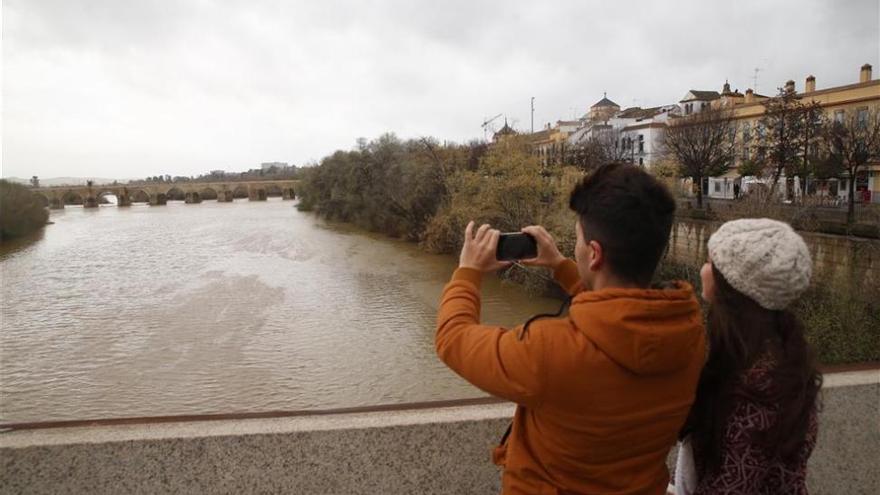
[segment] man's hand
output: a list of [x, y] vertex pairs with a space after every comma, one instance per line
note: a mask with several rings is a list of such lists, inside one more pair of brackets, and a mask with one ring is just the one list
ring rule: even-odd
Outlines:
[[545, 267], [554, 269], [560, 265], [566, 258], [561, 254], [556, 245], [554, 240], [544, 227], [540, 226], [530, 226], [524, 227], [521, 231], [531, 235], [536, 239], [538, 257], [520, 261], [525, 265]]
[[484, 273], [491, 272], [509, 266], [510, 262], [497, 261], [496, 256], [496, 252], [500, 231], [491, 229], [489, 224], [483, 224], [474, 234], [474, 222], [470, 221], [466, 227], [464, 243], [461, 253], [459, 267], [474, 269]]

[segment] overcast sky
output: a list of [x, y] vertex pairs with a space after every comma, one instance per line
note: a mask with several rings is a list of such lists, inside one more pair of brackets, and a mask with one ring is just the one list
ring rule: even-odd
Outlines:
[[651, 106], [678, 101], [690, 89], [720, 90], [725, 79], [742, 91], [751, 86], [758, 66], [758, 92], [771, 93], [790, 78], [802, 89], [805, 76], [815, 74], [818, 88], [857, 82], [860, 65], [872, 63], [876, 79], [880, 70], [880, 0], [716, 1], [697, 0], [649, 1], [365, 1], [53, 0], [6, 0], [2, 2], [3, 108], [2, 176], [87, 176], [131, 179], [156, 174], [195, 175], [213, 169], [244, 170], [269, 160], [304, 165], [339, 149], [352, 149], [358, 136], [373, 138], [388, 130], [404, 137], [434, 136], [442, 140], [464, 141], [483, 137], [482, 120], [502, 112], [519, 129], [529, 129], [529, 98], [535, 96], [535, 127], [582, 114], [606, 92], [620, 106]]

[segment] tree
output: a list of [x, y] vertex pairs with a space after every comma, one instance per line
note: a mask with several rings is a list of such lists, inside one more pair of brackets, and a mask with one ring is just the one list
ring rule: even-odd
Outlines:
[[824, 150], [830, 162], [839, 166], [848, 175], [848, 203], [847, 222], [851, 225], [854, 221], [855, 184], [860, 170], [867, 162], [874, 160], [880, 160], [880, 108], [875, 107], [870, 109], [864, 108], [846, 112], [841, 119], [836, 119], [829, 122], [824, 126], [822, 134]]
[[589, 137], [575, 143], [568, 149], [567, 156], [565, 161], [583, 171], [588, 172], [606, 163], [617, 162], [630, 163], [632, 159], [632, 142], [629, 141], [630, 148], [626, 146], [627, 141], [619, 129], [596, 129]]
[[762, 164], [756, 161], [750, 160], [743, 160], [737, 168], [740, 178], [749, 176], [760, 177], [763, 175], [763, 168]]
[[702, 182], [705, 177], [715, 177], [723, 174], [730, 168], [735, 156], [733, 133], [733, 116], [731, 111], [726, 109], [707, 109], [689, 116], [671, 119], [665, 133], [663, 141], [663, 150], [668, 158], [677, 162], [680, 177], [690, 177], [697, 186], [697, 202], [699, 207], [703, 206]]
[[48, 219], [48, 212], [38, 200], [37, 195], [25, 186], [0, 179], [0, 242], [16, 237], [22, 236], [39, 229], [45, 225]]
[[756, 145], [757, 151], [756, 155], [762, 163], [766, 170], [770, 171], [772, 179], [769, 198], [774, 197], [778, 182], [783, 172], [799, 160], [804, 148], [804, 106], [800, 103], [800, 98], [794, 90], [793, 82], [780, 89], [777, 96], [763, 101], [764, 113], [758, 124], [765, 131], [760, 134]]
[[807, 189], [807, 177], [820, 175], [819, 169], [822, 165], [819, 154], [823, 131], [827, 119], [820, 103], [813, 100], [806, 104], [801, 105], [800, 120], [800, 135], [801, 150], [799, 158], [791, 163], [786, 173], [791, 176], [799, 177], [801, 194], [805, 196]]

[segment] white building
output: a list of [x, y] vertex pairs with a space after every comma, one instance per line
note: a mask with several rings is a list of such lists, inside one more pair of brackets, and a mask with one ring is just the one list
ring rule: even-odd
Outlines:
[[[607, 137], [605, 133], [612, 132], [621, 154], [634, 164], [649, 168], [662, 158], [662, 150], [663, 136], [669, 116], [680, 114], [679, 105], [672, 104], [649, 108], [632, 107], [622, 110], [607, 98], [602, 100], [592, 107], [590, 112], [581, 119], [582, 125], [568, 137], [569, 145], [576, 146], [594, 138]], [[600, 112], [595, 111], [600, 104]]]

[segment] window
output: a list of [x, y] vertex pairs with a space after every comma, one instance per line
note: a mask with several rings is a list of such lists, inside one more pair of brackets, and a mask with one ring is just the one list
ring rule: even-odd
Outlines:
[[639, 164], [640, 166], [644, 166], [644, 163], [643, 158], [640, 157], [639, 160]]
[[721, 192], [721, 186], [720, 182], [716, 181], [714, 183], [714, 191], [717, 193]]
[[845, 115], [845, 111], [843, 110], [836, 110], [834, 114], [834, 121], [837, 123], [843, 123], [844, 121]]
[[867, 122], [868, 112], [867, 108], [860, 108], [857, 112], [857, 123], [858, 127], [863, 129], [867, 126]]
[[644, 136], [640, 134], [638, 137], [638, 150], [640, 154], [644, 154]]
[[751, 138], [751, 124], [748, 122], [744, 122], [742, 130], [742, 140], [743, 144], [742, 151], [742, 160], [749, 160], [750, 156], [749, 151], [750, 142]]

